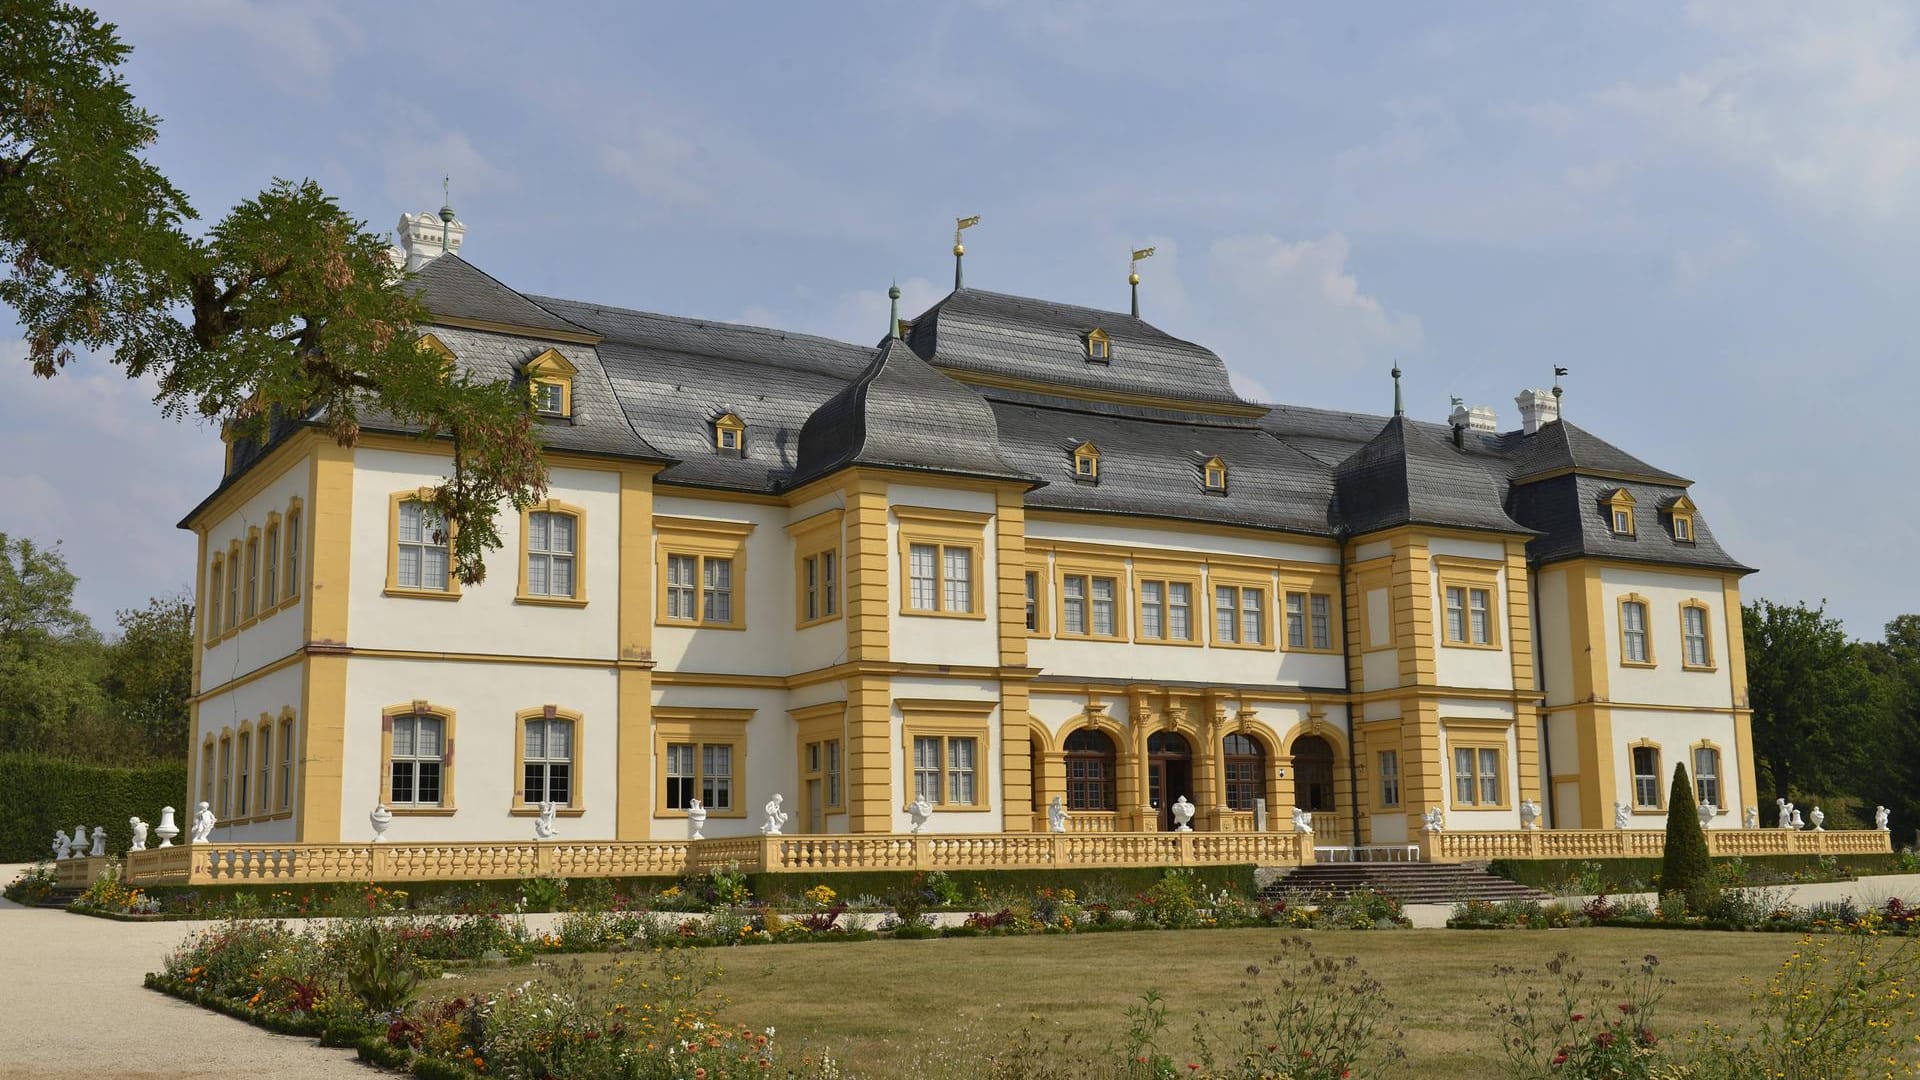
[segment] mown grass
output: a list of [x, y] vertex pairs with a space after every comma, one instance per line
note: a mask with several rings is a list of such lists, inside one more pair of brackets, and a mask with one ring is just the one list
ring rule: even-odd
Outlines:
[[[854, 1076], [968, 1075], [952, 1066], [983, 1046], [1001, 1047], [1030, 1020], [1042, 1041], [1057, 1044], [1070, 1036], [1067, 1053], [1083, 1056], [1123, 1042], [1127, 1008], [1153, 989], [1169, 1003], [1169, 1029], [1161, 1046], [1178, 1057], [1190, 1046], [1190, 1029], [1204, 1009], [1214, 1014], [1235, 1000], [1249, 964], [1266, 963], [1288, 930], [1240, 930], [781, 945], [714, 950], [727, 1017], [756, 1027], [776, 1026], [786, 1047], [828, 1048]], [[1499, 1058], [1490, 1011], [1503, 992], [1494, 966], [1537, 967], [1565, 949], [1592, 980], [1616, 975], [1621, 963], [1653, 953], [1674, 985], [1660, 1008], [1660, 1035], [1679, 1038], [1709, 1021], [1734, 1028], [1746, 1024], [1750, 1003], [1746, 980], [1761, 985], [1795, 946], [1793, 935], [1604, 929], [1544, 931], [1458, 931], [1312, 932], [1305, 935], [1321, 957], [1354, 957], [1386, 987], [1409, 1059], [1404, 1075], [1441, 1080], [1484, 1080]], [[527, 968], [474, 970], [438, 985], [446, 997], [523, 982]]]

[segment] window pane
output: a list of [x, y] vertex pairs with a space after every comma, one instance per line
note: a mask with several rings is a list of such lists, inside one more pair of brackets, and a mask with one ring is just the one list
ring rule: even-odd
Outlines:
[[1169, 587], [1169, 636], [1176, 640], [1191, 640], [1192, 636], [1190, 615], [1191, 607], [1191, 586], [1183, 583], [1171, 583]]
[[1242, 609], [1242, 643], [1259, 644], [1264, 642], [1264, 627], [1263, 594], [1260, 589], [1248, 588], [1241, 591]]
[[936, 610], [936, 574], [937, 546], [927, 544], [914, 544], [909, 547], [910, 571], [910, 607], [915, 610]]
[[417, 779], [416, 801], [421, 804], [438, 804], [441, 800], [441, 764], [437, 761], [420, 761], [416, 763]]
[[1161, 582], [1145, 581], [1140, 584], [1141, 594], [1141, 636], [1149, 638], [1164, 638], [1164, 608]]
[[972, 612], [971, 584], [972, 550], [964, 547], [947, 547], [943, 549], [944, 563], [944, 609], [953, 612]]
[[1063, 578], [1063, 631], [1072, 634], [1085, 634], [1087, 630], [1086, 609], [1086, 594], [1087, 580], [1084, 576], [1069, 575]]
[[1117, 632], [1114, 603], [1116, 588], [1115, 578], [1095, 577], [1091, 583], [1093, 602], [1093, 634], [1101, 636], [1114, 636]]
[[566, 556], [555, 556], [550, 558], [550, 595], [569, 597], [574, 596], [574, 558]]
[[974, 804], [975, 773], [974, 756], [975, 740], [968, 738], [955, 738], [947, 740], [949, 789], [952, 803], [963, 805]]
[[1499, 752], [1494, 749], [1483, 748], [1479, 750], [1479, 767], [1481, 791], [1481, 803], [1494, 806], [1502, 801], [1500, 797]]
[[733, 620], [732, 611], [732, 559], [710, 557], [703, 560], [705, 579], [705, 592], [703, 621], [729, 625]]
[[566, 760], [572, 757], [572, 742], [573, 722], [566, 720], [547, 721], [547, 756], [552, 759]]
[[525, 725], [525, 733], [523, 751], [523, 757], [529, 760], [546, 758], [546, 723], [540, 720], [528, 720]]
[[1473, 770], [1473, 752], [1466, 748], [1456, 748], [1454, 755], [1455, 782], [1456, 786], [1455, 801], [1466, 806], [1474, 803], [1475, 789]]
[[1297, 593], [1287, 593], [1285, 599], [1286, 631], [1286, 643], [1289, 648], [1304, 648], [1306, 644], [1305, 594]]
[[1217, 640], [1230, 643], [1236, 641], [1237, 607], [1238, 590], [1230, 586], [1216, 586], [1215, 607]]
[[1311, 597], [1312, 629], [1312, 647], [1316, 649], [1330, 649], [1330, 604], [1329, 597], [1323, 594], [1316, 594]]
[[1449, 587], [1445, 590], [1446, 622], [1446, 633], [1449, 641], [1462, 642], [1466, 641], [1464, 606], [1465, 602], [1463, 589], [1456, 587]]
[[1491, 641], [1490, 632], [1489, 592], [1485, 590], [1475, 589], [1470, 591], [1472, 642], [1478, 644], [1487, 644]]
[[923, 797], [930, 803], [937, 804], [941, 802], [940, 761], [940, 740], [936, 737], [916, 736], [914, 740], [914, 789], [916, 797]]
[[392, 754], [396, 757], [411, 757], [414, 753], [414, 741], [415, 727], [413, 717], [398, 717], [393, 720], [392, 729]]
[[821, 554], [822, 571], [823, 614], [830, 616], [837, 612], [837, 574], [836, 569], [837, 551], [826, 551]]
[[397, 804], [410, 804], [414, 802], [413, 765], [411, 761], [394, 761], [391, 767], [390, 802]]
[[440, 757], [442, 753], [441, 745], [442, 721], [438, 717], [417, 717], [416, 754], [422, 757]]

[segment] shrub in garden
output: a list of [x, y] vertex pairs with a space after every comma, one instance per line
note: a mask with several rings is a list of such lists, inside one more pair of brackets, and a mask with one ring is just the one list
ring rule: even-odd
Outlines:
[[1706, 839], [1697, 816], [1697, 807], [1685, 765], [1676, 763], [1667, 805], [1667, 826], [1661, 876], [1661, 893], [1679, 893], [1684, 899], [1686, 910], [1697, 914], [1705, 912], [1719, 891], [1709, 857]]
[[54, 867], [51, 862], [43, 860], [24, 871], [4, 888], [4, 899], [26, 906], [35, 906], [42, 902], [53, 893], [56, 883]]
[[417, 996], [422, 972], [411, 947], [398, 931], [385, 927], [379, 920], [363, 920], [345, 929], [345, 977], [348, 988], [370, 1013], [389, 1014], [404, 1007]]
[[1193, 874], [1185, 869], [1168, 869], [1160, 880], [1139, 896], [1136, 909], [1136, 920], [1148, 920], [1164, 928], [1183, 928], [1193, 926], [1197, 920], [1199, 887]]
[[550, 912], [558, 909], [565, 903], [569, 884], [566, 879], [549, 873], [522, 880], [519, 887], [519, 901], [521, 910], [536, 912]]
[[1560, 952], [1540, 970], [1496, 966], [1495, 975], [1505, 986], [1505, 998], [1493, 1010], [1502, 1050], [1512, 1073], [1518, 1077], [1564, 1077], [1574, 1080], [1606, 1078], [1621, 1080], [1651, 1080], [1660, 1074], [1661, 1038], [1654, 1026], [1657, 1007], [1672, 983], [1658, 973], [1658, 958], [1648, 953], [1637, 965], [1623, 961], [1619, 977], [1588, 980], [1569, 954]]
[[1241, 1080], [1287, 1077], [1291, 1080], [1340, 1080], [1356, 1076], [1381, 1077], [1404, 1059], [1399, 1032], [1392, 1027], [1393, 1007], [1382, 986], [1351, 957], [1341, 960], [1317, 956], [1305, 937], [1295, 936], [1284, 941], [1265, 965], [1249, 964], [1239, 992], [1212, 1028], [1197, 1024], [1194, 1035], [1195, 1072], [1210, 1078]]

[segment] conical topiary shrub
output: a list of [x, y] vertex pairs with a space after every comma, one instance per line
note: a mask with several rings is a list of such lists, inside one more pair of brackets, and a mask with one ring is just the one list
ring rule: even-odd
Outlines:
[[1677, 892], [1684, 894], [1688, 909], [1697, 914], [1704, 912], [1717, 893], [1704, 832], [1699, 822], [1693, 789], [1684, 764], [1677, 764], [1675, 769], [1667, 806], [1667, 825], [1660, 886], [1663, 894]]

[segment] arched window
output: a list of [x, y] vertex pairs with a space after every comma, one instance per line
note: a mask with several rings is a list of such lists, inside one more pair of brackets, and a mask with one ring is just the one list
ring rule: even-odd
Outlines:
[[1067, 776], [1067, 808], [1076, 811], [1113, 811], [1116, 805], [1115, 788], [1115, 748], [1111, 739], [1103, 733], [1092, 729], [1081, 729], [1069, 735], [1063, 745]]
[[1297, 739], [1293, 745], [1293, 762], [1296, 779], [1295, 788], [1296, 807], [1313, 812], [1330, 812], [1336, 809], [1334, 794], [1334, 755], [1330, 743], [1318, 736], [1308, 735]]
[[1225, 770], [1228, 807], [1236, 811], [1254, 811], [1256, 801], [1266, 797], [1264, 752], [1259, 742], [1249, 736], [1241, 734], [1229, 734], [1223, 740], [1223, 761]]

